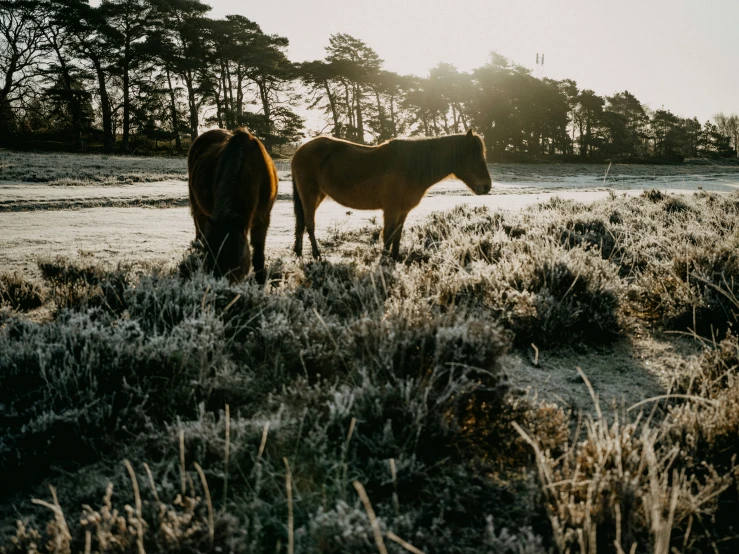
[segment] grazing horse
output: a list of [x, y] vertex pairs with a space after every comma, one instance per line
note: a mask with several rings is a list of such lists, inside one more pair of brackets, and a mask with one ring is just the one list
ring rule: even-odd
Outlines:
[[313, 258], [321, 257], [315, 237], [315, 213], [319, 205], [327, 196], [346, 207], [362, 210], [383, 210], [384, 221], [383, 236], [385, 249], [390, 251], [394, 259], [398, 258], [400, 238], [405, 220], [409, 211], [418, 205], [428, 188], [452, 174], [461, 180], [477, 195], [487, 194], [491, 187], [491, 178], [485, 160], [485, 148], [482, 139], [471, 130], [463, 134], [435, 138], [411, 140], [395, 139], [376, 146], [367, 146], [325, 136], [318, 137], [306, 143], [297, 150], [292, 159], [293, 198], [296, 223], [294, 252], [301, 257], [304, 231], [307, 227]]
[[[191, 210], [196, 229], [196, 240], [202, 242], [208, 252], [208, 264], [217, 276], [227, 276], [233, 281], [243, 278], [248, 273], [252, 260], [257, 281], [261, 284], [265, 282], [264, 263], [265, 240], [270, 218], [270, 214], [277, 192], [278, 177], [274, 164], [260, 141], [243, 128], [232, 132], [218, 129], [204, 132], [192, 143], [188, 156], [189, 194]], [[249, 231], [253, 248], [253, 260], [249, 248]]]

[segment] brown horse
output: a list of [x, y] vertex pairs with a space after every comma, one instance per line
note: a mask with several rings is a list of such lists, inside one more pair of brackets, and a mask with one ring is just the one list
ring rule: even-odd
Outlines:
[[296, 224], [294, 252], [301, 257], [304, 231], [307, 227], [314, 258], [321, 256], [315, 237], [315, 211], [327, 196], [346, 207], [363, 210], [383, 210], [384, 222], [383, 236], [385, 250], [391, 250], [392, 257], [398, 259], [400, 237], [407, 214], [420, 202], [428, 188], [452, 174], [461, 180], [477, 195], [487, 194], [491, 187], [491, 178], [485, 160], [485, 148], [482, 139], [471, 130], [464, 134], [435, 138], [411, 140], [394, 139], [377, 146], [367, 146], [329, 137], [317, 137], [299, 148], [292, 159], [293, 197]]
[[248, 235], [250, 231], [253, 250], [253, 264], [257, 281], [261, 284], [265, 282], [264, 265], [265, 259], [264, 254], [266, 234], [270, 219], [270, 214], [277, 192], [278, 179], [274, 164], [260, 141], [244, 129], [238, 129], [233, 132], [219, 129], [203, 133], [193, 142], [188, 154], [189, 194], [191, 210], [196, 229], [196, 240], [202, 242], [208, 252], [208, 266], [219, 276], [227, 276], [232, 280], [242, 279], [248, 272], [251, 260]]

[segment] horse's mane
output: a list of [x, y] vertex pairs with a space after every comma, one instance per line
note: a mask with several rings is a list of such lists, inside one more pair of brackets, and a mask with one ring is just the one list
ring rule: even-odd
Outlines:
[[241, 171], [246, 151], [253, 137], [246, 129], [240, 128], [234, 131], [220, 155], [216, 171], [215, 181], [216, 185], [215, 203], [212, 215], [212, 220], [218, 220], [230, 213], [235, 194], [234, 188], [242, 180]]
[[[410, 169], [412, 177], [420, 181], [437, 178], [442, 174], [448, 175], [453, 172], [451, 168], [459, 167], [468, 151], [469, 147], [469, 138], [465, 135], [451, 135], [443, 137], [412, 139], [398, 139], [392, 140], [387, 144], [393, 144]], [[483, 157], [485, 154], [484, 144], [478, 135], [473, 136], [481, 148]]]

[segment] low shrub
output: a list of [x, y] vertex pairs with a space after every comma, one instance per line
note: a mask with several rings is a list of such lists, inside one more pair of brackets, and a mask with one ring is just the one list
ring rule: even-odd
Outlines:
[[561, 240], [564, 245], [569, 246], [583, 246], [587, 248], [595, 247], [599, 249], [602, 257], [609, 260], [613, 255], [616, 247], [616, 238], [613, 233], [602, 219], [592, 219], [590, 220], [576, 220], [568, 222], [565, 227], [561, 232]]
[[10, 274], [4, 273], [0, 275], [0, 307], [5, 306], [17, 311], [26, 312], [37, 308], [43, 305], [46, 297], [46, 291], [36, 283], [27, 279], [19, 274]]
[[121, 306], [121, 299], [124, 289], [129, 283], [131, 275], [130, 268], [123, 266], [112, 269], [93, 263], [80, 264], [63, 257], [58, 257], [51, 260], [40, 261], [38, 265], [44, 280], [50, 288], [52, 298], [58, 309], [71, 308], [102, 307], [113, 310], [119, 310]]

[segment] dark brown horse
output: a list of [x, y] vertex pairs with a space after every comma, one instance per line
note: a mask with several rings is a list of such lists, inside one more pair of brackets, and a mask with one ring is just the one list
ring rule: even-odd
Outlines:
[[395, 139], [377, 146], [367, 146], [329, 137], [318, 137], [306, 143], [297, 150], [292, 160], [293, 196], [296, 224], [294, 252], [301, 257], [304, 231], [307, 227], [314, 257], [320, 257], [320, 252], [315, 237], [315, 211], [327, 196], [346, 207], [363, 210], [383, 210], [384, 220], [383, 236], [385, 250], [391, 250], [393, 258], [398, 259], [400, 237], [407, 214], [420, 202], [428, 188], [452, 174], [461, 180], [477, 195], [487, 194], [491, 187], [491, 178], [485, 160], [485, 148], [482, 139], [470, 130], [464, 134], [436, 138], [412, 140]]
[[[263, 284], [265, 280], [264, 267], [265, 240], [271, 211], [277, 192], [278, 179], [274, 164], [260, 141], [244, 129], [238, 129], [233, 132], [219, 129], [202, 133], [192, 144], [188, 156], [189, 191], [190, 205], [196, 229], [196, 239], [203, 243], [208, 253], [208, 264], [217, 276], [227, 276], [232, 280], [241, 279], [247, 274], [252, 260], [257, 281]], [[253, 248], [253, 261], [249, 248], [249, 231]]]

